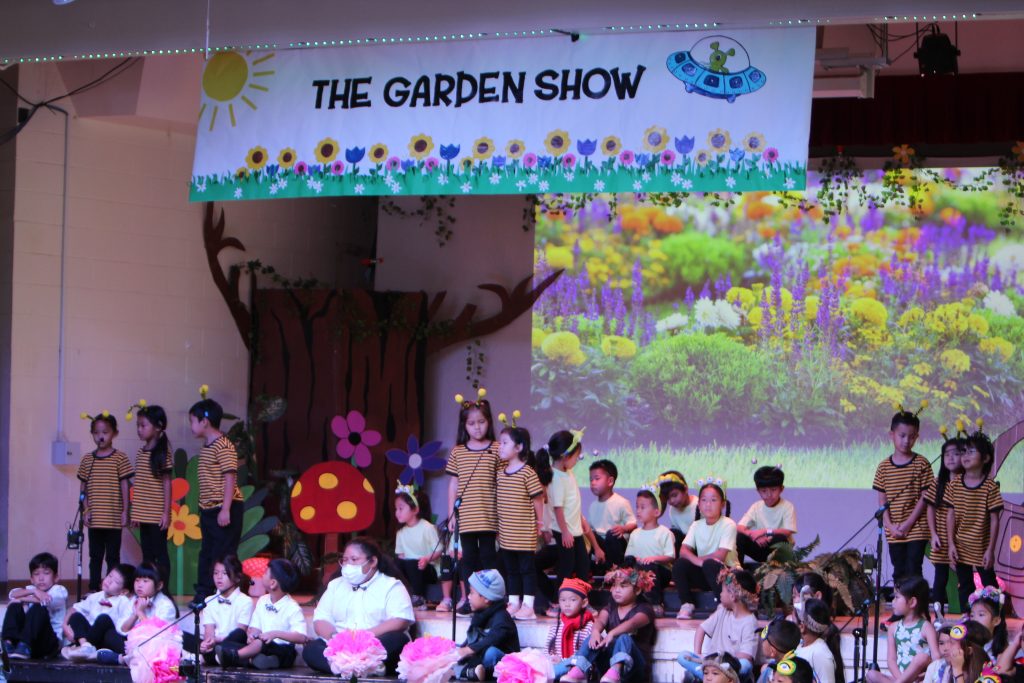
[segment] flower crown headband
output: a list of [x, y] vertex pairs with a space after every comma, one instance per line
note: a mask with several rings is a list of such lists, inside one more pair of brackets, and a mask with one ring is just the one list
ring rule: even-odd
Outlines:
[[898, 414], [911, 414], [915, 417], [919, 417], [920, 413], [929, 406], [929, 401], [925, 399], [921, 401], [921, 402], [916, 412], [910, 413], [911, 412], [903, 407], [902, 403], [897, 403], [893, 406]]
[[969, 596], [968, 601], [969, 606], [972, 607], [979, 600], [983, 599], [997, 604], [1001, 609], [1005, 602], [1005, 595], [998, 587], [986, 586], [981, 589], [974, 592]]
[[722, 587], [727, 589], [747, 607], [750, 611], [756, 611], [759, 604], [759, 595], [756, 589], [754, 593], [747, 590], [738, 582], [732, 569], [724, 567], [719, 573], [718, 580]]
[[658, 483], [656, 482], [642, 485], [638, 491], [650, 493], [655, 502], [658, 512], [661, 513], [662, 511], [660, 496], [660, 489]]
[[489, 402], [485, 399], [487, 392], [485, 388], [481, 387], [477, 390], [477, 401], [466, 400], [461, 393], [454, 394], [454, 401], [460, 405], [462, 409], [489, 407]]
[[394, 492], [396, 495], [405, 494], [410, 498], [417, 509], [420, 507], [418, 500], [415, 494], [415, 488], [413, 484], [406, 485], [399, 483]]
[[686, 482], [679, 476], [673, 473], [666, 473], [659, 476], [654, 483], [660, 487], [667, 484], [678, 484], [685, 487], [687, 486]]
[[651, 571], [643, 570], [636, 567], [618, 567], [613, 565], [606, 574], [605, 581], [606, 585], [612, 585], [618, 581], [623, 581], [633, 586], [642, 593], [651, 590], [654, 586], [654, 573]]
[[709, 477], [697, 479], [695, 483], [698, 490], [707, 485], [714, 485], [721, 489], [724, 495], [727, 488], [727, 484], [726, 480], [720, 477], [708, 476]]
[[514, 428], [518, 426], [516, 421], [521, 418], [522, 414], [518, 409], [512, 410], [512, 418], [510, 422], [504, 412], [499, 413], [498, 417], [499, 421], [505, 425], [505, 427], [510, 427]]

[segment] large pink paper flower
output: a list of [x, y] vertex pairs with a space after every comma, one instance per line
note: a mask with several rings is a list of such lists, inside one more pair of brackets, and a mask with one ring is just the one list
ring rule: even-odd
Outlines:
[[382, 668], [387, 654], [379, 640], [367, 630], [345, 630], [335, 634], [328, 643], [324, 653], [333, 673], [347, 679], [365, 676]]
[[372, 456], [369, 448], [375, 446], [381, 442], [381, 435], [378, 431], [367, 429], [365, 417], [359, 411], [353, 410], [346, 416], [337, 416], [332, 419], [331, 424], [332, 432], [340, 439], [336, 449], [340, 458], [345, 459], [352, 458], [355, 465], [359, 467], [367, 467], [371, 462]]
[[452, 669], [459, 659], [456, 645], [453, 641], [442, 637], [426, 635], [406, 644], [401, 653], [397, 669], [399, 678], [410, 683], [439, 683], [450, 680], [453, 674]]
[[168, 683], [181, 680], [178, 670], [180, 659], [182, 638], [180, 628], [174, 626], [162, 632], [167, 623], [157, 618], [149, 618], [138, 623], [128, 634], [126, 645], [126, 657], [133, 683]]
[[553, 665], [550, 658], [546, 653], [539, 650], [525, 650], [520, 652], [507, 655], [496, 665], [494, 670], [498, 683], [547, 683], [554, 678]]

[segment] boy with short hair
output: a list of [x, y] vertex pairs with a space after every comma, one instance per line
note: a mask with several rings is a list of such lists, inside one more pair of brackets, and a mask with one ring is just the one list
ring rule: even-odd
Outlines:
[[754, 483], [761, 500], [753, 503], [741, 519], [737, 526], [737, 549], [741, 562], [745, 555], [756, 562], [764, 562], [777, 545], [784, 543], [791, 543], [797, 530], [796, 513], [793, 503], [782, 498], [785, 475], [781, 468], [773, 466], [764, 466], [757, 469], [754, 474]]
[[132, 599], [127, 596], [133, 587], [134, 577], [134, 567], [127, 564], [119, 564], [111, 569], [103, 580], [102, 590], [89, 595], [69, 608], [64, 623], [63, 631], [71, 645], [62, 649], [62, 657], [72, 661], [87, 661], [96, 659], [97, 649], [105, 647], [103, 640], [106, 629], [95, 628], [97, 617], [106, 614], [114, 624], [122, 624], [132, 611]]
[[58, 559], [46, 551], [31, 558], [29, 565], [32, 584], [23, 588], [15, 588], [9, 592], [9, 604], [2, 624], [2, 637], [10, 657], [16, 659], [40, 659], [52, 657], [59, 652], [68, 595], [66, 588], [58, 584]]
[[801, 639], [800, 627], [795, 623], [781, 617], [776, 617], [761, 630], [761, 641], [759, 651], [759, 664], [763, 667], [757, 683], [769, 683], [773, 672], [770, 665], [781, 659], [788, 653], [793, 651], [800, 645]]
[[626, 498], [614, 491], [614, 487], [618, 474], [616, 465], [609, 460], [603, 459], [590, 464], [590, 489], [597, 499], [591, 503], [588, 509], [587, 519], [592, 529], [596, 542], [593, 549], [595, 560], [598, 566], [595, 571], [602, 571], [613, 565], [619, 566], [623, 563], [627, 541], [630, 533], [637, 528], [637, 521], [630, 503]]
[[308, 640], [306, 621], [301, 606], [289, 595], [299, 584], [299, 573], [290, 561], [280, 558], [271, 560], [261, 580], [266, 592], [256, 603], [247, 631], [248, 643], [243, 646], [231, 641], [222, 641], [215, 649], [216, 660], [223, 666], [241, 666], [250, 665], [257, 669], [266, 670], [292, 667], [297, 654], [296, 644], [305, 644]]
[[202, 440], [204, 444], [199, 453], [198, 473], [201, 540], [195, 598], [200, 601], [215, 592], [212, 576], [214, 558], [237, 554], [243, 520], [243, 497], [237, 482], [238, 456], [233, 443], [219, 430], [224, 410], [215, 400], [205, 398], [192, 406], [189, 411], [190, 426], [193, 436]]
[[473, 613], [465, 641], [458, 649], [460, 660], [455, 669], [457, 677], [463, 680], [483, 681], [489, 678], [495, 666], [505, 654], [519, 651], [520, 647], [517, 628], [505, 605], [506, 594], [504, 580], [495, 569], [485, 569], [472, 574], [468, 581], [470, 587], [468, 600]]

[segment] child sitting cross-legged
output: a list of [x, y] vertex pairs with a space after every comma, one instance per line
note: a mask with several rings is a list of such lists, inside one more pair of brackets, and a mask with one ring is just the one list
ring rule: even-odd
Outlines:
[[652, 653], [656, 632], [654, 610], [642, 599], [642, 594], [653, 587], [654, 578], [651, 572], [632, 567], [628, 568], [614, 568], [605, 575], [605, 584], [610, 591], [612, 602], [600, 612], [595, 620], [590, 638], [572, 659], [573, 668], [560, 678], [563, 683], [582, 683], [587, 680], [591, 669], [604, 672], [600, 679], [601, 683], [618, 683], [622, 681], [647, 681], [651, 679]]
[[568, 672], [572, 666], [571, 659], [592, 634], [594, 617], [588, 608], [588, 599], [591, 585], [581, 579], [567, 578], [562, 583], [558, 593], [560, 615], [549, 631], [546, 642], [548, 651], [555, 665], [555, 675], [556, 679]]
[[[96, 654], [96, 659], [100, 664], [113, 665], [123, 663], [127, 640], [127, 634], [141, 622], [152, 618], [156, 618], [168, 623], [176, 620], [179, 615], [177, 607], [167, 589], [161, 568], [150, 562], [142, 562], [135, 568], [133, 585], [134, 593], [130, 607], [123, 619], [118, 615], [99, 614], [93, 624], [94, 636], [98, 644], [103, 644]], [[117, 623], [113, 619], [114, 615], [118, 617]]]
[[298, 584], [299, 578], [297, 570], [289, 560], [277, 558], [270, 561], [262, 580], [267, 593], [260, 597], [254, 609], [247, 633], [248, 641], [244, 646], [225, 640], [215, 647], [216, 660], [223, 666], [236, 666], [249, 665], [259, 669], [275, 669], [291, 667], [296, 657], [296, 644], [305, 644], [308, 640], [306, 622], [300, 606], [289, 594]]
[[31, 584], [23, 588], [15, 588], [9, 592], [9, 604], [3, 619], [2, 636], [10, 657], [17, 659], [41, 659], [57, 654], [60, 648], [60, 641], [68, 594], [66, 589], [58, 583], [58, 559], [47, 551], [31, 557], [30, 564]]
[[75, 604], [68, 610], [63, 629], [70, 645], [62, 649], [62, 657], [72, 661], [86, 661], [95, 659], [99, 647], [104, 647], [101, 629], [96, 627], [98, 616], [106, 615], [116, 624], [121, 624], [132, 609], [132, 602], [128, 596], [129, 588], [134, 582], [134, 567], [127, 564], [120, 564], [111, 569], [102, 582], [102, 590], [91, 594]]
[[[215, 663], [215, 647], [224, 642], [232, 642], [241, 647], [249, 641], [247, 631], [253, 615], [253, 600], [244, 590], [242, 583], [249, 581], [243, 571], [242, 564], [235, 555], [229, 555], [217, 560], [214, 565], [213, 580], [218, 593], [216, 598], [210, 598], [201, 615], [202, 637], [198, 648], [207, 664]], [[187, 628], [183, 634], [183, 649], [189, 652], [196, 653], [196, 635]]]
[[505, 584], [501, 575], [494, 568], [474, 572], [468, 579], [470, 588], [468, 599], [472, 614], [465, 641], [458, 651], [460, 659], [455, 668], [456, 676], [463, 680], [487, 680], [496, 665], [507, 653], [520, 651], [518, 632], [512, 617], [507, 610]]
[[674, 536], [668, 528], [657, 523], [662, 511], [657, 488], [651, 484], [638, 491], [636, 501], [636, 517], [639, 525], [630, 535], [625, 551], [626, 565], [636, 564], [637, 568], [653, 572], [655, 580], [650, 590], [644, 597], [651, 605], [657, 618], [664, 616], [663, 589], [670, 583], [672, 576], [671, 568], [674, 558]]
[[762, 667], [757, 683], [769, 683], [773, 672], [770, 665], [782, 659], [787, 654], [799, 647], [801, 641], [800, 628], [793, 622], [782, 617], [776, 617], [763, 628], [760, 635], [761, 639], [758, 664]]
[[739, 660], [739, 677], [746, 677], [752, 669], [753, 662], [757, 649], [757, 620], [754, 614], [758, 604], [757, 582], [748, 571], [737, 569], [722, 569], [719, 580], [721, 591], [720, 604], [714, 613], [699, 626], [695, 635], [695, 657], [690, 653], [680, 654], [677, 660], [689, 675], [690, 680], [702, 680], [704, 664], [703, 655], [707, 653], [728, 653]]

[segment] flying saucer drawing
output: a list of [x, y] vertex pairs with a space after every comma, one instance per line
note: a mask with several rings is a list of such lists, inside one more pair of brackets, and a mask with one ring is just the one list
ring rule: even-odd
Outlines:
[[667, 66], [670, 72], [683, 83], [687, 93], [694, 93], [708, 97], [733, 102], [740, 96], [755, 92], [765, 85], [766, 73], [750, 64], [749, 53], [741, 44], [729, 37], [718, 35], [701, 38], [690, 50], [672, 53], [667, 60]]

